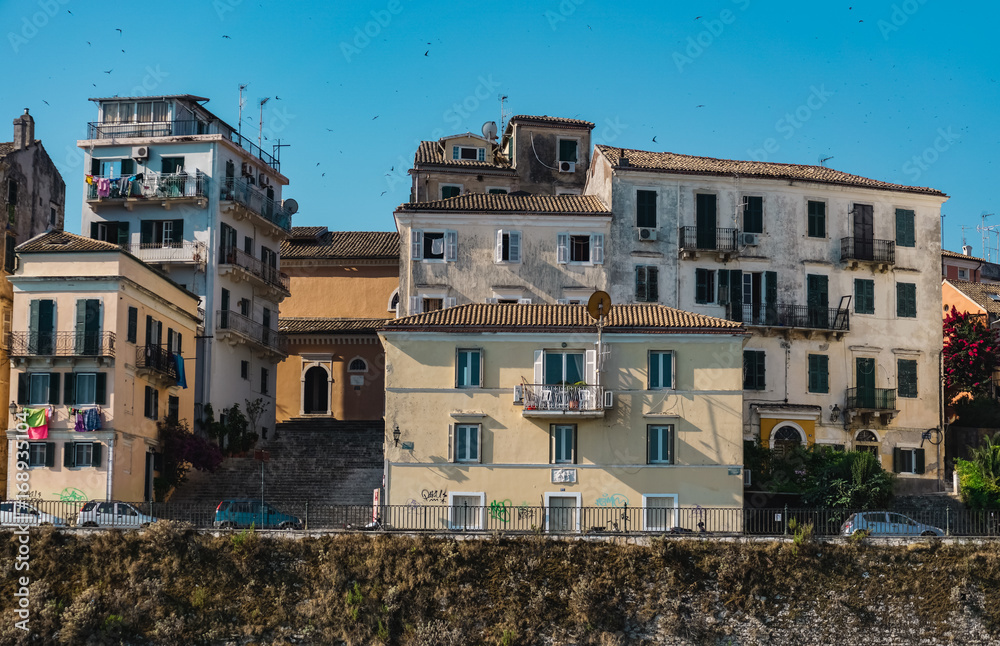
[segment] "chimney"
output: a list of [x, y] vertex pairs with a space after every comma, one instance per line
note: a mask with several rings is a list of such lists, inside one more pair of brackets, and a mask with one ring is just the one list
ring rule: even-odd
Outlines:
[[29, 114], [28, 108], [24, 108], [24, 114], [13, 121], [14, 127], [14, 136], [13, 145], [15, 150], [19, 150], [27, 148], [34, 140], [34, 120]]
[[972, 252], [972, 246], [970, 245], [963, 245], [962, 249], [962, 253], [967, 256], [971, 256]]

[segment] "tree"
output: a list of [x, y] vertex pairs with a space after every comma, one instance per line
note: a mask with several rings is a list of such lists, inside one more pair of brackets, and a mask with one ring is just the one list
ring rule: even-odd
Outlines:
[[943, 354], [944, 372], [944, 383], [947, 393], [952, 396], [960, 392], [969, 392], [975, 398], [992, 396], [992, 375], [1000, 364], [1000, 336], [997, 331], [989, 327], [984, 316], [960, 312], [953, 305], [943, 324], [944, 340]]
[[182, 484], [191, 468], [203, 471], [214, 472], [220, 467], [223, 457], [219, 447], [191, 432], [186, 421], [179, 421], [174, 418], [157, 421], [158, 434], [160, 443], [162, 461], [159, 477], [153, 482], [159, 499], [171, 488]]
[[204, 417], [201, 423], [207, 435], [216, 441], [225, 455], [232, 455], [246, 452], [253, 447], [257, 439], [257, 435], [249, 430], [249, 423], [238, 404], [223, 409], [220, 421], [215, 421], [212, 404], [205, 404]]
[[[268, 404], [261, 398], [253, 400], [245, 400], [246, 408], [246, 415], [249, 421], [249, 425], [250, 431], [256, 436], [258, 433], [258, 428], [259, 420], [267, 409]], [[262, 439], [266, 439], [266, 433], [262, 435]]]

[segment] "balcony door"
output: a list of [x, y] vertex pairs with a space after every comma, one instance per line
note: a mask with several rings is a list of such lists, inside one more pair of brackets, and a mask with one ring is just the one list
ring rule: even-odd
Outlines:
[[54, 354], [55, 330], [55, 300], [33, 300], [30, 304], [30, 314], [28, 347], [29, 353], [44, 356]]
[[854, 204], [854, 238], [855, 258], [859, 260], [872, 260], [874, 256], [873, 219], [873, 205]]
[[858, 357], [856, 360], [856, 378], [857, 406], [860, 408], [875, 408], [876, 401], [875, 390], [875, 374], [876, 366], [874, 358], [866, 358]]
[[314, 365], [305, 371], [303, 390], [303, 414], [309, 415], [322, 414], [329, 414], [329, 376], [327, 371], [323, 366]]
[[100, 299], [78, 299], [76, 305], [76, 352], [81, 355], [88, 356], [94, 356], [99, 353], [101, 332]]
[[807, 293], [808, 323], [811, 328], [825, 329], [829, 327], [829, 310], [828, 277], [824, 275], [807, 275]]
[[545, 365], [544, 384], [549, 385], [571, 385], [584, 380], [584, 352], [545, 352]]
[[716, 249], [716, 239], [717, 219], [716, 198], [715, 194], [696, 194], [696, 244], [698, 249]]

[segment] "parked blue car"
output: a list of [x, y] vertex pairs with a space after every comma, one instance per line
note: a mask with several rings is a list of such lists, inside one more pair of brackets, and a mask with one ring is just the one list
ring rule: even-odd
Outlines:
[[214, 526], [220, 528], [251, 527], [269, 529], [301, 529], [302, 523], [298, 517], [285, 514], [277, 510], [269, 504], [258, 499], [233, 499], [220, 502], [216, 510]]

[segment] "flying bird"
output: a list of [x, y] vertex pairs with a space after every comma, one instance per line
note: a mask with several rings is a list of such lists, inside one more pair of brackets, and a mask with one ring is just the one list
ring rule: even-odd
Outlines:
[[91, 46], [91, 42], [89, 41], [87, 41], [88, 46]]
[[320, 164], [318, 161], [316, 164], [317, 168]]
[[118, 31], [121, 37], [122, 33], [123, 33], [121, 28], [116, 28], [116, 31]]
[[699, 105], [695, 106], [698, 108], [700, 108], [705, 107], [704, 103]]
[[325, 177], [325, 173], [322, 173], [321, 176], [324, 177]]
[[276, 96], [275, 97], [276, 100], [281, 100], [280, 97]]
[[113, 71], [113, 67], [112, 69], [105, 71], [103, 72], [110, 75]]
[[429, 50], [427, 50], [424, 55], [425, 57], [428, 56], [429, 52]]
[[71, 15], [73, 15], [72, 12], [73, 11], [67, 10], [67, 14], [68, 13]]
[[385, 194], [386, 192], [387, 191], [383, 191], [380, 195], [381, 196]]
[[329, 128], [327, 128], [325, 129], [329, 132], [334, 132], [334, 130]]
[[47, 101], [43, 100], [43, 103], [47, 104], [45, 105], [50, 105]]
[[380, 115], [377, 115], [373, 117], [372, 120], [374, 120], [380, 117], [378, 116]]
[[652, 142], [655, 143], [656, 143], [656, 137], [655, 135], [652, 139]]
[[123, 52], [121, 53], [125, 53], [125, 50], [124, 49], [120, 50]]
[[223, 35], [222, 38], [227, 39], [231, 39], [231, 37], [227, 35]]

